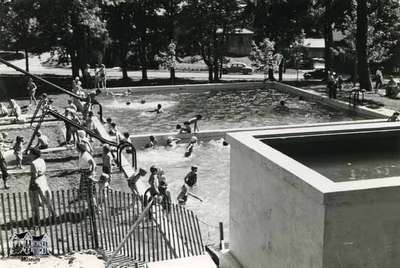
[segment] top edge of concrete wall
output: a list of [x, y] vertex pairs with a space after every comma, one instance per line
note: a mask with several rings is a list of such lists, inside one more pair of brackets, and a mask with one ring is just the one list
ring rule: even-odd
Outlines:
[[262, 138], [273, 136], [277, 138], [282, 137], [288, 134], [303, 135], [307, 135], [308, 133], [333, 134], [337, 131], [345, 132], [370, 131], [391, 131], [395, 130], [400, 132], [400, 124], [397, 122], [386, 122], [373, 120], [375, 121], [366, 121], [356, 124], [335, 124], [320, 126], [311, 126], [303, 128], [269, 129], [256, 131], [244, 132], [228, 133], [227, 137], [228, 141], [234, 146], [245, 146], [261, 157], [265, 158], [288, 171], [304, 182], [323, 194], [327, 198], [340, 192], [368, 191], [372, 189], [380, 189], [384, 191], [394, 187], [400, 187], [400, 181], [397, 177], [385, 178], [340, 182], [335, 182], [282, 153], [267, 145], [261, 142]]

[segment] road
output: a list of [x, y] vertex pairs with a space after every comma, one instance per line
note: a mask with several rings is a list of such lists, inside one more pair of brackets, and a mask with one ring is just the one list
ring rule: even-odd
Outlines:
[[[30, 56], [30, 72], [37, 75], [54, 75], [71, 76], [71, 67], [58, 67], [46, 66], [42, 64], [38, 56]], [[227, 74], [222, 76], [222, 79], [228, 81], [242, 80], [251, 81], [264, 80], [264, 74], [260, 73], [255, 73], [250, 75], [236, 74]], [[208, 72], [204, 71], [197, 71], [189, 72], [176, 70], [176, 77], [184, 79], [199, 80], [208, 80]], [[169, 78], [169, 72], [166, 70], [148, 70], [148, 79], [158, 79]], [[119, 67], [107, 68], [107, 75], [109, 78], [116, 79], [122, 78], [122, 74]], [[284, 80], [297, 80], [297, 75], [296, 70], [289, 69], [284, 75]], [[16, 71], [0, 63], [0, 74], [17, 74]], [[141, 80], [141, 71], [129, 71], [128, 76], [133, 80]], [[25, 69], [25, 59], [17, 60], [10, 62], [21, 68]], [[303, 74], [306, 70], [299, 70], [299, 79], [303, 79]], [[93, 70], [90, 71], [93, 75]], [[279, 76], [276, 73], [276, 78]]]

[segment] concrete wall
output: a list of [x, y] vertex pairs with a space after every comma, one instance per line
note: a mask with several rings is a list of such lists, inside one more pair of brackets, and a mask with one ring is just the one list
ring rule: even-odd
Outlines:
[[272, 129], [263, 131], [231, 133], [226, 136], [231, 145], [230, 224], [230, 247], [232, 253], [244, 267], [260, 267], [277, 268], [296, 267], [345, 268], [400, 267], [400, 214], [397, 207], [400, 202], [400, 181], [398, 177], [341, 182], [334, 182], [267, 145], [261, 142], [262, 138], [309, 134], [346, 135], [362, 131], [385, 133], [400, 132], [399, 123], [379, 122], [349, 125], [330, 125], [302, 128]]
[[384, 188], [342, 192], [329, 194], [325, 197], [326, 215], [324, 226], [324, 268], [335, 268], [339, 267], [348, 268], [385, 268], [400, 267], [400, 223], [400, 216], [399, 212], [400, 196], [400, 187], [393, 186]]
[[[287, 171], [266, 158], [260, 153], [239, 142], [231, 140], [230, 193], [230, 250], [244, 268], [281, 268], [286, 267], [307, 268], [322, 267], [324, 211], [322, 194], [305, 183], [294, 174]], [[271, 148], [267, 153], [272, 154], [279, 153]], [[254, 147], [263, 147], [263, 144], [255, 144]]]

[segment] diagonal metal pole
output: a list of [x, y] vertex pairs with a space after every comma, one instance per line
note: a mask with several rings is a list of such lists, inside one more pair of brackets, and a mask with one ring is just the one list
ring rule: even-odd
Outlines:
[[85, 100], [82, 97], [72, 92], [61, 87], [42, 78], [36, 75], [30, 73], [16, 66], [1, 58], [0, 59], [0, 63], [2, 63], [8, 66], [9, 67], [14, 69], [30, 77], [40, 81], [43, 83], [53, 87], [69, 95], [81, 100]]
[[111, 266], [110, 265], [112, 261], [121, 249], [122, 248], [141, 221], [142, 221], [147, 214], [151, 207], [154, 201], [154, 199], [153, 198], [145, 208], [139, 217], [135, 222], [128, 232], [119, 244], [117, 248], [113, 253], [109, 259], [108, 259], [105, 267], [107, 268]]

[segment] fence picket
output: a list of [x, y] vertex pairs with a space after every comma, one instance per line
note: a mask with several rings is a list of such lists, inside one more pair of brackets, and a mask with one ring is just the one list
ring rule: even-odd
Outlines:
[[[54, 255], [54, 246], [53, 229], [53, 213], [49, 213], [51, 212], [49, 211], [47, 219], [47, 224], [49, 227], [49, 235], [50, 241], [49, 241], [51, 245], [51, 250], [49, 247], [48, 250], [51, 251]], [[49, 201], [49, 204], [51, 204], [51, 199], [53, 198], [50, 194], [51, 198]]]
[[[68, 253], [72, 251], [93, 248], [98, 248], [114, 250], [126, 234], [130, 225], [145, 208], [139, 197], [128, 193], [110, 190], [108, 197], [98, 204], [102, 209], [100, 214], [95, 214], [90, 200], [83, 199], [75, 189], [52, 192], [51, 202], [56, 213], [52, 213], [48, 206], [37, 207], [28, 200], [28, 192], [0, 194], [0, 214], [4, 214], [0, 220], [0, 255], [5, 256], [10, 255], [9, 238], [9, 230], [14, 229], [18, 232], [31, 229], [33, 235], [38, 231], [47, 233], [51, 242], [49, 242], [49, 251], [56, 255]], [[119, 253], [143, 262], [154, 261], [160, 261], [178, 257], [184, 257], [202, 254], [204, 245], [202, 239], [198, 219], [193, 212], [175, 204], [171, 204], [171, 209], [168, 214], [160, 204], [153, 204], [145, 219], [126, 241]], [[98, 192], [99, 197], [105, 193]]]
[[57, 211], [56, 202], [56, 196], [55, 192], [52, 192], [52, 202], [53, 208], [55, 212], [55, 213], [52, 218], [53, 218], [53, 222], [55, 230], [56, 239], [55, 239], [57, 250], [57, 254], [60, 254], [60, 249], [59, 236], [59, 232], [57, 227], [58, 223], [59, 211]]
[[56, 191], [57, 200], [57, 204], [59, 213], [59, 216], [57, 217], [59, 221], [59, 225], [61, 237], [61, 242], [62, 254], [64, 254], [66, 253], [65, 249], [64, 240], [65, 242], [64, 235], [63, 220], [64, 216], [62, 212], [60, 199], [60, 195], [59, 191]]
[[[3, 257], [7, 255], [4, 248], [3, 241], [3, 226], [5, 226], [5, 219], [2, 224], [1, 222], [1, 218], [0, 220], [0, 224], [2, 227], [0, 229], [0, 237], [1, 245], [2, 255]], [[5, 235], [7, 245], [8, 245], [8, 241], [7, 234], [6, 232]], [[4, 212], [4, 206], [2, 206], [2, 211], [3, 217], [5, 213]], [[3, 193], [0, 194], [0, 199], [3, 200]], [[8, 246], [5, 247], [8, 248]]]
[[67, 188], [66, 195], [67, 199], [68, 200], [64, 200], [64, 204], [65, 206], [65, 201], [68, 206], [68, 221], [70, 226], [71, 240], [71, 249], [75, 251], [75, 239], [74, 234], [73, 227], [75, 224], [75, 223], [72, 216], [71, 206], [69, 203], [71, 200], [70, 190], [68, 189]]
[[18, 200], [20, 212], [21, 219], [20, 223], [22, 230], [27, 229], [24, 223], [24, 218], [23, 207], [21, 195], [21, 192], [18, 192]]
[[[76, 201], [78, 197], [78, 194], [74, 188], [72, 191], [72, 200], [68, 202], [72, 202], [74, 213], [74, 222], [76, 223], [75, 228], [77, 240], [77, 248], [79, 252], [81, 249], [81, 245], [83, 238], [83, 232], [82, 217], [80, 211], [77, 210], [77, 206]], [[79, 225], [78, 223], [79, 221]]]
[[67, 252], [70, 252], [70, 246], [69, 237], [70, 239], [68, 228], [69, 215], [67, 213], [65, 201], [65, 191], [63, 190], [61, 190], [62, 204], [63, 215], [63, 219], [65, 226], [65, 233], [66, 237], [65, 237], [67, 244]]
[[[177, 214], [176, 206], [174, 203], [172, 206], [172, 211], [174, 218], [174, 222], [173, 226], [175, 227], [175, 236], [177, 241], [178, 250], [177, 254], [176, 254], [178, 258], [182, 258], [181, 249], [181, 241], [182, 241], [179, 236], [177, 216], [176, 214]], [[182, 246], [183, 248], [183, 245]]]

